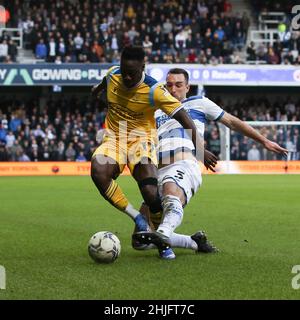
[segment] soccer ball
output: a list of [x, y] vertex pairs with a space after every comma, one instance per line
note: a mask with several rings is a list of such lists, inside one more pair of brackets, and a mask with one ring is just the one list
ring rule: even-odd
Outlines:
[[107, 231], [101, 231], [93, 235], [89, 241], [88, 246], [88, 251], [90, 256], [95, 262], [100, 263], [110, 263], [116, 260], [120, 254], [121, 250], [121, 246], [120, 241], [116, 235], [111, 232]]

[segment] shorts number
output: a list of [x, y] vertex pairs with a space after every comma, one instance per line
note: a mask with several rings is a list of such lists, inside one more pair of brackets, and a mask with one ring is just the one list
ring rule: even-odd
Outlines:
[[182, 180], [184, 177], [185, 172], [184, 174], [184, 172], [180, 170], [176, 170], [177, 174], [176, 173], [175, 178], [180, 179]]

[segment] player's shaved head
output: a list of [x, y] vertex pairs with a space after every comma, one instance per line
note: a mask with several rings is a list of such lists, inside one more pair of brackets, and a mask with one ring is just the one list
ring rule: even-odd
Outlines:
[[142, 47], [140, 46], [128, 46], [124, 48], [121, 54], [121, 60], [125, 59], [126, 60], [135, 60], [139, 61], [144, 62], [145, 57], [145, 53]]
[[128, 46], [123, 49], [121, 56], [121, 62], [120, 64], [123, 83], [127, 88], [132, 88], [136, 86], [139, 82], [142, 79], [145, 65], [144, 59], [145, 57], [145, 53], [142, 47], [138, 46]]

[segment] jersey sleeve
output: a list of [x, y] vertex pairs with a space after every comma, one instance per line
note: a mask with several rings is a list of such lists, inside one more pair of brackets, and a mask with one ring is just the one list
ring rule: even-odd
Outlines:
[[203, 103], [203, 105], [205, 109], [205, 114], [207, 119], [217, 121], [221, 119], [225, 112], [224, 110], [215, 103], [209, 99], [208, 98], [204, 98]]
[[120, 67], [118, 66], [114, 66], [110, 68], [109, 68], [107, 72], [105, 77], [103, 78], [106, 78], [107, 85], [109, 83], [111, 78], [115, 73], [119, 73], [120, 71]]
[[107, 77], [115, 72], [119, 69], [119, 66], [113, 66], [109, 68], [106, 74], [106, 78]]
[[103, 88], [106, 88], [109, 81], [110, 81], [110, 77], [118, 68], [118, 66], [114, 66], [110, 68], [109, 67], [108, 71], [107, 71], [105, 76], [104, 76], [99, 84], [100, 86], [101, 84]]
[[161, 109], [164, 113], [171, 117], [178, 111], [182, 108], [182, 106], [180, 102], [169, 93], [165, 87], [161, 84], [156, 84], [155, 86], [151, 88], [150, 95], [150, 104], [157, 109]]

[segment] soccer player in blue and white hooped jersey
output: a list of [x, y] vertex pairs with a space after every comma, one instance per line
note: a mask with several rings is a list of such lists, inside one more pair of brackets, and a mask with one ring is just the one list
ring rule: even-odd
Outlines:
[[[158, 225], [155, 233], [140, 233], [133, 237], [136, 241], [146, 244], [159, 244], [160, 241], [167, 241], [173, 247], [193, 248], [197, 252], [213, 252], [217, 251], [215, 247], [209, 243], [204, 232], [200, 231], [191, 236], [181, 235], [174, 233], [174, 230], [181, 224], [183, 216], [183, 208], [197, 191], [200, 186], [202, 181], [200, 167], [194, 155], [194, 147], [192, 142], [184, 129], [176, 120], [172, 119], [160, 110], [157, 110], [155, 115], [158, 132], [159, 142], [157, 147], [159, 158], [158, 184], [160, 193], [162, 197], [163, 211], [162, 218], [155, 215], [151, 215], [151, 220]], [[193, 120], [201, 136], [204, 136], [204, 128], [206, 120], [210, 120], [219, 121], [231, 129], [239, 132], [262, 144], [265, 148], [276, 153], [287, 155], [287, 150], [279, 146], [278, 144], [267, 139], [246, 123], [226, 112], [212, 101], [205, 97], [197, 96], [186, 98], [189, 88], [189, 77], [187, 72], [183, 69], [176, 68], [169, 70], [166, 81], [166, 86], [171, 95], [180, 101]], [[175, 254], [171, 251], [169, 256], [164, 258], [171, 259], [175, 258]], [[138, 245], [134, 248], [138, 249]]]

